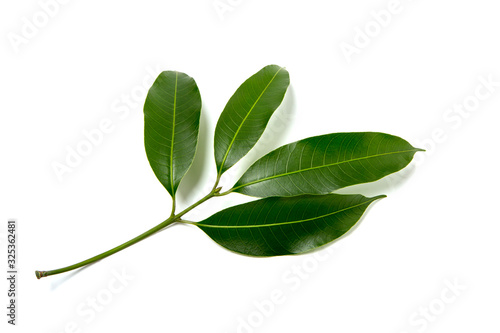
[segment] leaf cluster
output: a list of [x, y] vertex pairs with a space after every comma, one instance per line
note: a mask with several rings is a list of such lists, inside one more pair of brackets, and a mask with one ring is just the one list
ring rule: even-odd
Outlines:
[[[223, 192], [218, 186], [221, 176], [251, 150], [262, 135], [270, 119], [282, 102], [290, 83], [289, 74], [285, 68], [275, 65], [270, 65], [263, 68], [245, 81], [229, 99], [217, 122], [214, 138], [214, 155], [217, 173], [216, 181], [211, 192], [197, 203], [176, 214], [176, 194], [180, 183], [193, 161], [197, 148], [202, 103], [200, 93], [195, 80], [184, 73], [172, 71], [161, 72], [149, 91], [144, 106], [145, 127], [144, 134], [146, 154], [155, 175], [172, 197], [171, 222], [189, 223], [195, 225], [221, 246], [238, 253], [255, 256], [272, 256], [304, 253], [326, 244], [343, 235], [356, 224], [370, 204], [384, 195], [368, 198], [361, 195], [339, 195], [331, 192], [348, 186], [375, 181], [404, 168], [410, 163], [415, 153], [421, 150], [413, 147], [402, 138], [384, 133], [370, 132], [335, 133], [306, 138], [280, 147], [254, 162], [231, 188]], [[251, 202], [227, 208], [198, 223], [181, 219], [184, 214], [212, 197], [228, 195], [232, 192], [262, 198]]]

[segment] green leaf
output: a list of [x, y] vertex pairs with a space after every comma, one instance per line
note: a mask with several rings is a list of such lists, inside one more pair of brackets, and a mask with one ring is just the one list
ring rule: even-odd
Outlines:
[[181, 180], [191, 165], [196, 151], [201, 111], [201, 98], [198, 88], [194, 79], [184, 73], [172, 71], [164, 71], [158, 77], [149, 91], [144, 106], [145, 125], [144, 132], [145, 148], [148, 160], [156, 176], [173, 198]]
[[284, 68], [274, 65], [270, 65], [265, 67], [245, 81], [235, 92], [226, 105], [216, 125], [214, 144], [214, 149], [217, 171], [219, 176], [241, 159], [256, 143], [261, 136], [271, 116], [281, 103], [289, 84], [289, 74]]
[[328, 243], [345, 234], [361, 217], [368, 206], [374, 201], [385, 196], [367, 198], [361, 195], [346, 195], [330, 194], [319, 196], [300, 196], [288, 198], [273, 197], [263, 199], [232, 207], [219, 212], [199, 223], [194, 223], [216, 242], [227, 249], [243, 254], [255, 256], [271, 256], [297, 254], [309, 251]]
[[398, 137], [382, 133], [370, 132], [361, 132], [357, 133], [337, 133], [307, 138], [281, 147], [271, 152], [260, 159], [251, 166], [236, 183], [231, 191], [258, 197], [283, 196], [292, 196], [306, 194], [325, 194], [344, 187], [362, 183], [371, 182], [398, 171], [408, 165], [416, 152], [422, 150], [413, 147], [406, 141]]

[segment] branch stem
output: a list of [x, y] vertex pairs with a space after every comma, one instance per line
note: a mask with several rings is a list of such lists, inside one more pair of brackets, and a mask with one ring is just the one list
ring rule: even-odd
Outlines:
[[54, 275], [66, 272], [82, 267], [100, 260], [105, 258], [126, 248], [146, 238], [155, 233], [174, 222], [174, 221], [171, 217], [163, 222], [154, 227], [147, 231], [124, 243], [107, 251], [83, 261], [73, 265], [58, 269], [46, 271], [35, 271], [36, 277], [39, 279], [43, 277]]
[[177, 214], [173, 213], [175, 209], [175, 203], [173, 203], [172, 215], [167, 219], [161, 223], [145, 232], [126, 242], [105, 252], [73, 265], [54, 270], [44, 271], [35, 271], [36, 276], [39, 280], [40, 278], [67, 272], [88, 265], [105, 258], [126, 248], [154, 234], [168, 226], [176, 222], [180, 222], [181, 217], [196, 207], [215, 196], [221, 196], [220, 192], [221, 188], [217, 187], [218, 183], [218, 179], [212, 191], [198, 201]]

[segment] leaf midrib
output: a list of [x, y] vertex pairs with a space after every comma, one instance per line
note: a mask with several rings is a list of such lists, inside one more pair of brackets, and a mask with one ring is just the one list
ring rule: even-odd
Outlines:
[[413, 152], [419, 151], [418, 147], [414, 149], [392, 152], [385, 153], [356, 158], [334, 163], [307, 168], [293, 171], [279, 174], [264, 178], [237, 186], [232, 188], [231, 191], [234, 191], [241, 188], [255, 184], [261, 182], [298, 173], [309, 171], [317, 169], [329, 167], [342, 164], [366, 159], [395, 154]]
[[275, 73], [273, 77], [266, 86], [247, 113], [243, 120], [236, 131], [227, 149], [223, 159], [219, 171], [218, 169], [219, 176], [221, 173], [225, 163], [234, 142], [245, 122], [254, 108], [275, 78], [279, 72], [284, 68], [280, 67], [278, 71]]
[[378, 199], [385, 197], [385, 195], [379, 195], [381, 196], [374, 197], [364, 202], [357, 204], [353, 206], [347, 207], [337, 211], [311, 218], [307, 219], [277, 223], [256, 225], [232, 226], [224, 226], [212, 225], [200, 223], [193, 223], [194, 225], [204, 227], [210, 228], [233, 229], [257, 228], [268, 227], [288, 225], [306, 222], [319, 219], [340, 213], [347, 210], [353, 209], [360, 206], [364, 205], [368, 203], [368, 204]]
[[178, 72], [176, 71], [174, 94], [173, 116], [172, 127], [172, 138], [171, 143], [170, 164], [170, 178], [172, 193], [173, 197], [175, 195], [174, 186], [174, 169], [173, 165], [174, 145], [175, 130], [176, 108], [176, 104], [178, 76]]

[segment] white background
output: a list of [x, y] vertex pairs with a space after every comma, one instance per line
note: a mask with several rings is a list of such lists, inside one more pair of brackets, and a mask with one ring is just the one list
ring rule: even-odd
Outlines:
[[[0, 283], [2, 331], [15, 332], [287, 332], [499, 332], [500, 301], [498, 189], [498, 137], [500, 86], [485, 88], [480, 79], [500, 82], [499, 5], [491, 0], [459, 1], [401, 0], [397, 11], [382, 28], [370, 13], [392, 8], [389, 1], [219, 1], [231, 9], [218, 13], [213, 1], [69, 1], [54, 8], [46, 23], [40, 2], [32, 0], [1, 3], [0, 120], [1, 174], [1, 252], [5, 253], [6, 219], [17, 218], [19, 237], [18, 327], [6, 325], [6, 279]], [[314, 255], [260, 259], [241, 256], [222, 249], [195, 227], [177, 225], [85, 269], [37, 281], [34, 269], [50, 270], [75, 263], [120, 244], [164, 220], [170, 213], [169, 196], [151, 171], [143, 149], [143, 94], [161, 70], [180, 70], [195, 78], [202, 94], [203, 112], [198, 155], [180, 190], [181, 207], [201, 197], [211, 186], [215, 169], [213, 159], [213, 131], [219, 115], [230, 96], [243, 81], [268, 63], [286, 66], [292, 82], [284, 102], [272, 120], [261, 145], [223, 180], [226, 190], [253, 159], [282, 144], [309, 136], [344, 131], [380, 131], [400, 136], [426, 151], [406, 170], [381, 181], [342, 191], [372, 195], [384, 193], [389, 197], [374, 204], [354, 232]], [[86, 140], [83, 132], [95, 130], [105, 118], [112, 122], [112, 128], [78, 165], [58, 179], [52, 165], [65, 162], [68, 152]], [[217, 210], [251, 198], [233, 194], [200, 207], [190, 218], [199, 220]], [[465, 102], [471, 105], [462, 115], [448, 109]], [[348, 58], [341, 50], [348, 44], [358, 50]], [[373, 29], [366, 42], [358, 32], [367, 28]], [[270, 306], [271, 294], [281, 294], [280, 303]], [[125, 272], [129, 279], [122, 284], [113, 276]], [[25, 26], [34, 21], [39, 27], [31, 31]], [[88, 303], [97, 298], [96, 310]], [[459, 284], [458, 290], [451, 290], [449, 284]]]

